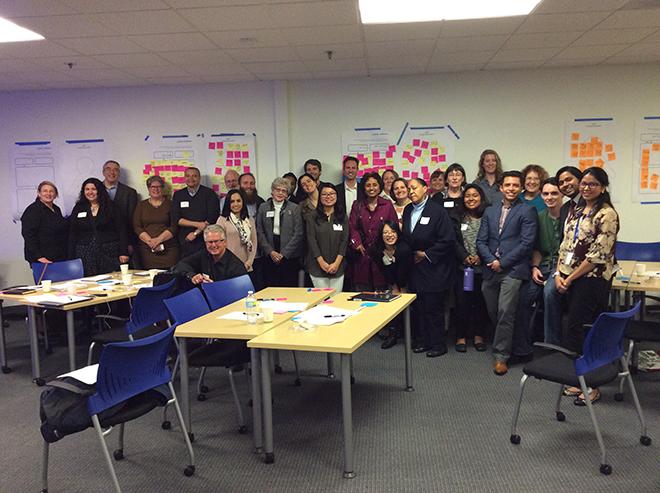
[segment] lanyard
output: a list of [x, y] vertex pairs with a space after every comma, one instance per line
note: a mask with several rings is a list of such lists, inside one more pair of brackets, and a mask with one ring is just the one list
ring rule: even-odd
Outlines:
[[[573, 239], [574, 245], [577, 241], [577, 239], [579, 235], [579, 229], [580, 223], [583, 217], [584, 217], [584, 213], [581, 213], [577, 220], [574, 233], [574, 241]], [[590, 209], [592, 210], [587, 214], [587, 218], [591, 217], [593, 215], [594, 209]]]

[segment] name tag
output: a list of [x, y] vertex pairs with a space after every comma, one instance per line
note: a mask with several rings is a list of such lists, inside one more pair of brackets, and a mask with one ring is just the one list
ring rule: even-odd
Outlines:
[[182, 201], [180, 205], [181, 208], [188, 208], [189, 206], [189, 202], [187, 201]]
[[266, 213], [266, 217], [269, 218], [274, 218], [275, 214], [275, 211], [267, 211]]
[[87, 217], [87, 212], [80, 212], [77, 214], [77, 218], [83, 218]]
[[333, 224], [333, 230], [336, 231], [343, 231], [343, 225], [341, 224]]
[[467, 231], [468, 227], [468, 224], [464, 223], [462, 224], [461, 225], [461, 231]]
[[430, 220], [430, 217], [421, 217], [419, 223], [422, 225], [428, 225]]
[[450, 201], [452, 202], [444, 202], [443, 204], [445, 208], [453, 208], [454, 206], [454, 201]]
[[573, 259], [573, 252], [569, 252], [566, 256], [564, 262], [565, 265], [570, 265]]

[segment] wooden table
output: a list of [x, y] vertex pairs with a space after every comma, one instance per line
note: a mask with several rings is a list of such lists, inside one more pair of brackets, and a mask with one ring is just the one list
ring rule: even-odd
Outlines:
[[[218, 319], [223, 315], [237, 311], [243, 311], [245, 307], [245, 298], [198, 318], [178, 326], [174, 332], [179, 342], [180, 366], [181, 375], [180, 382], [180, 391], [182, 410], [188, 430], [192, 435], [188, 373], [187, 338], [218, 339], [230, 339], [249, 340], [261, 335], [290, 320], [296, 313], [289, 312], [280, 314], [274, 314], [273, 322], [268, 323], [260, 322], [253, 324], [249, 324], [245, 321]], [[308, 307], [314, 306], [333, 295], [335, 290], [329, 289], [285, 288], [271, 287], [257, 292], [255, 296], [259, 300], [285, 298], [280, 301], [291, 303], [308, 303]], [[261, 453], [262, 449], [262, 439], [261, 396], [259, 378], [259, 366], [260, 362], [258, 350], [251, 348], [253, 415], [254, 441], [256, 452]]]
[[636, 265], [641, 264], [646, 265], [646, 272], [656, 272], [660, 271], [660, 262], [641, 262], [627, 260], [629, 261], [619, 261], [618, 263], [621, 268], [612, 283], [612, 287], [615, 298], [615, 309], [618, 309], [619, 302], [618, 298], [619, 292], [624, 292], [625, 300], [624, 305], [628, 307], [631, 303], [629, 302], [630, 295], [640, 295], [642, 304], [639, 316], [643, 317], [644, 307], [644, 292], [651, 292], [656, 293], [660, 292], [660, 277], [639, 276], [634, 273]]
[[[409, 307], [417, 296], [413, 294], [404, 294], [397, 299], [387, 303], [379, 303], [374, 306], [362, 308], [359, 313], [350, 317], [343, 322], [328, 326], [320, 326], [311, 331], [294, 331], [295, 321], [289, 321], [278, 326], [249, 341], [248, 348], [261, 350], [262, 399], [264, 419], [264, 442], [265, 462], [274, 463], [271, 388], [269, 357], [272, 350], [286, 350], [339, 353], [341, 360], [341, 383], [344, 447], [344, 478], [351, 478], [355, 476], [353, 464], [353, 442], [351, 384], [351, 355], [375, 334], [405, 310], [405, 391], [413, 391], [411, 360], [411, 337]], [[340, 293], [333, 298], [333, 307], [356, 310], [361, 307], [361, 302], [348, 299], [357, 293]]]
[[[45, 382], [41, 375], [36, 320], [36, 308], [43, 308], [60, 310], [66, 313], [69, 362], [70, 371], [76, 370], [75, 346], [74, 311], [79, 309], [134, 297], [141, 287], [149, 287], [153, 284], [149, 276], [133, 276], [133, 282], [131, 286], [118, 285], [108, 286], [108, 289], [103, 291], [104, 296], [98, 294], [89, 300], [58, 306], [46, 306], [30, 300], [30, 296], [44, 294], [40, 288], [34, 293], [27, 295], [12, 295], [0, 293], [0, 300], [13, 302], [27, 307], [31, 355], [31, 362], [33, 381], [38, 385], [43, 385]], [[79, 280], [71, 280], [51, 284], [55, 287], [72, 283], [77, 285], [75, 295], [86, 295], [90, 288], [97, 288], [104, 285], [96, 283], [85, 283]], [[6, 366], [5, 336], [1, 318], [0, 320], [0, 357], [3, 367]], [[121, 272], [109, 273], [115, 280], [121, 280]], [[50, 294], [59, 293], [53, 289]], [[142, 271], [129, 271], [131, 273]]]

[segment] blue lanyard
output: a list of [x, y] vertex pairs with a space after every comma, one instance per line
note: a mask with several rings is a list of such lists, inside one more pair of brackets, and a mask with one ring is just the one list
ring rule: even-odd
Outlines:
[[[585, 214], [581, 213], [577, 220], [575, 229], [574, 234], [574, 244], [576, 243], [579, 235], [579, 229], [580, 223]], [[591, 210], [587, 216], [587, 217], [591, 217], [593, 215], [594, 209], [591, 209]]]

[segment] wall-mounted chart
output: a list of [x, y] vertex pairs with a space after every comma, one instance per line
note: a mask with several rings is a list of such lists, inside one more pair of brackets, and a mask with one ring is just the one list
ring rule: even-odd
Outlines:
[[179, 134], [177, 135], [166, 135], [156, 138], [146, 136], [145, 141], [147, 156], [143, 169], [143, 175], [145, 180], [152, 175], [157, 175], [163, 178], [168, 185], [175, 191], [185, 187], [185, 181], [184, 174], [186, 169], [191, 166], [196, 167], [204, 174], [203, 160], [200, 150], [202, 139], [188, 134]]
[[440, 169], [444, 170], [450, 164], [454, 162], [454, 143], [460, 138], [450, 125], [438, 126], [410, 126], [406, 125], [401, 135], [396, 170], [405, 179], [419, 177], [430, 183], [430, 176], [435, 170]]
[[[10, 158], [12, 165], [13, 176], [12, 201], [12, 219], [18, 220], [27, 206], [34, 202], [37, 195], [37, 187], [40, 182], [46, 180], [55, 182], [56, 170], [56, 148], [49, 139], [15, 142], [10, 151]], [[62, 200], [57, 200], [58, 206]]]
[[648, 116], [637, 122], [635, 130], [634, 156], [633, 195], [633, 200], [646, 204], [660, 202], [660, 116]]
[[357, 158], [359, 162], [358, 176], [362, 177], [365, 173], [373, 171], [381, 173], [387, 169], [395, 169], [396, 161], [396, 134], [391, 131], [378, 128], [357, 128], [352, 131], [343, 133], [341, 141], [342, 159], [347, 156], [353, 156]]
[[227, 171], [233, 170], [239, 174], [253, 172], [258, 183], [256, 160], [255, 134], [248, 134], [219, 133], [221, 134], [212, 134], [205, 141], [206, 173], [210, 180], [210, 185], [217, 194], [228, 192], [224, 183], [224, 176]]

